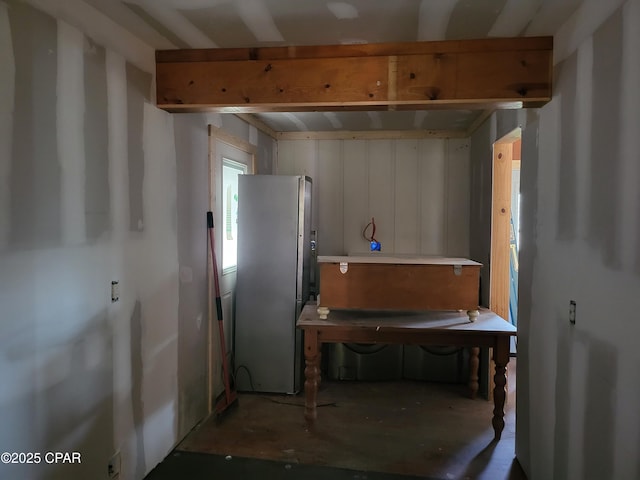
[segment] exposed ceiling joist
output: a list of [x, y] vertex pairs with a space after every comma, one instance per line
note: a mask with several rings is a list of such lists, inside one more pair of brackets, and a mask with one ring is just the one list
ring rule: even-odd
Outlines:
[[436, 108], [511, 108], [541, 106], [551, 99], [553, 37], [519, 37], [474, 40], [378, 44], [234, 49], [178, 50], [157, 51], [157, 106], [171, 112], [192, 111], [215, 111], [233, 113], [244, 113], [278, 111], [385, 110], [418, 110]]

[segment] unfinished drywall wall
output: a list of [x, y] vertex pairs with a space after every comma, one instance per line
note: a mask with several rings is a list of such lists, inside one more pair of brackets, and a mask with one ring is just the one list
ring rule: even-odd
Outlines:
[[258, 130], [257, 135], [257, 146], [258, 148], [256, 154], [256, 174], [273, 174], [274, 159], [277, 151], [277, 143], [268, 135]]
[[561, 103], [560, 110], [561, 117], [559, 125], [560, 150], [559, 154], [562, 159], [558, 166], [559, 185], [558, 194], [558, 205], [559, 211], [557, 228], [559, 240], [574, 241], [576, 236], [576, 218], [577, 186], [576, 180], [577, 162], [577, 140], [575, 116], [577, 112], [577, 100], [575, 86], [577, 82], [577, 53], [574, 53], [555, 69], [556, 89], [564, 93], [559, 99]]
[[58, 157], [58, 143], [56, 126], [57, 68], [57, 23], [53, 18], [34, 10], [19, 2], [11, 2], [6, 9], [10, 23], [11, 41], [14, 49], [15, 83], [13, 127], [10, 175], [10, 243], [14, 245], [47, 246], [59, 244], [62, 235], [61, 210], [61, 164]]
[[96, 43], [89, 38], [83, 37], [84, 53], [83, 57], [84, 69], [83, 81], [85, 94], [84, 99], [85, 105], [83, 118], [85, 170], [84, 202], [85, 208], [86, 236], [88, 240], [97, 240], [111, 229], [110, 208], [109, 173], [108, 110], [107, 78], [106, 71], [106, 51], [104, 47]]
[[[521, 161], [520, 182], [520, 211], [527, 210], [527, 215], [521, 215], [520, 221], [519, 266], [518, 281], [519, 285], [518, 298], [518, 326], [517, 347], [518, 363], [517, 398], [523, 399], [516, 416], [517, 454], [519, 460], [526, 471], [530, 471], [529, 437], [539, 412], [533, 410], [528, 401], [531, 387], [531, 370], [539, 371], [530, 363], [531, 329], [531, 314], [533, 307], [533, 265], [537, 255], [537, 248], [535, 243], [538, 199], [538, 183], [530, 181], [523, 184], [524, 179], [537, 178], [538, 166], [538, 135], [539, 125], [536, 112], [530, 110], [523, 120], [521, 159], [527, 158], [527, 162]], [[536, 333], [544, 332], [536, 326]], [[526, 253], [522, 253], [524, 247]]]
[[142, 130], [143, 124], [144, 104], [149, 101], [151, 82], [151, 75], [128, 63], [126, 64], [127, 91], [128, 145], [127, 157], [128, 159], [129, 209], [130, 230], [135, 231], [144, 231], [143, 200], [142, 196], [144, 175], [144, 163], [143, 134]]
[[174, 123], [177, 158], [186, 160], [177, 162], [178, 255], [180, 266], [180, 287], [179, 318], [181, 323], [179, 331], [178, 376], [180, 397], [179, 402], [179, 435], [185, 435], [200, 420], [207, 414], [207, 387], [208, 383], [207, 372], [209, 327], [208, 323], [207, 260], [207, 250], [206, 213], [209, 207], [208, 173], [208, 131], [207, 124], [200, 115], [180, 115], [174, 117]]
[[[574, 48], [565, 50], [557, 65], [553, 100], [542, 109], [521, 114], [499, 112], [472, 136], [472, 170], [486, 169], [491, 160], [486, 148], [505, 131], [520, 126], [524, 129], [521, 178], [522, 210], [519, 308], [517, 418], [517, 455], [530, 479], [565, 478], [595, 479], [600, 478], [633, 479], [639, 477], [640, 415], [635, 404], [640, 391], [636, 368], [640, 358], [634, 339], [640, 332], [633, 304], [640, 286], [637, 260], [640, 250], [640, 197], [636, 188], [640, 175], [639, 153], [640, 95], [636, 88], [640, 79], [640, 0], [627, 0], [617, 11], [603, 10], [588, 0], [558, 34], [561, 39], [571, 38]], [[490, 199], [490, 190], [473, 181], [473, 193]], [[576, 325], [569, 324], [569, 301], [576, 301]]]
[[[592, 40], [593, 77], [591, 105], [595, 128], [591, 137], [590, 148], [591, 177], [589, 207], [590, 212], [588, 232], [590, 245], [600, 250], [607, 264], [615, 268], [621, 268], [619, 230], [617, 226], [621, 220], [619, 204], [621, 163], [620, 150], [621, 117], [622, 99], [621, 95], [622, 55], [612, 55], [611, 52], [622, 52], [623, 21], [622, 11], [618, 10], [615, 14], [605, 21], [594, 33]], [[606, 91], [607, 95], [602, 95], [601, 91]]]
[[[152, 105], [153, 50], [85, 4], [74, 0], [40, 2], [0, 1], [0, 374], [6, 387], [0, 390], [0, 408], [5, 419], [0, 435], [0, 451], [15, 452], [78, 451], [83, 464], [59, 465], [0, 465], [0, 478], [58, 479], [106, 477], [108, 459], [119, 451], [121, 462], [121, 478], [140, 479], [168, 454], [177, 441], [207, 414], [207, 349], [206, 212], [209, 200], [207, 123], [217, 122], [221, 127], [254, 139], [259, 149], [270, 153], [261, 166], [271, 170], [274, 140], [251, 133], [251, 128], [234, 116], [187, 115], [175, 119]], [[119, 301], [111, 302], [111, 281], [119, 281]]]
[[277, 171], [281, 174], [305, 174], [313, 178], [313, 228], [318, 231], [318, 255], [339, 255], [368, 251], [369, 246], [361, 233], [374, 216], [376, 225], [376, 239], [382, 243], [383, 251], [390, 253], [440, 255], [468, 257], [470, 244], [469, 219], [469, 147], [466, 139], [426, 139], [422, 140], [313, 140], [279, 141]]
[[[10, 36], [3, 36], [2, 50], [16, 67], [1, 70], [2, 85], [16, 85], [7, 101], [11, 118], [4, 117], [2, 135], [12, 147], [2, 161], [9, 190], [7, 233], [0, 254], [2, 321], [1, 370], [8, 387], [2, 390], [2, 410], [9, 420], [0, 437], [3, 451], [78, 451], [82, 457], [82, 465], [2, 465], [2, 478], [98, 478], [106, 472], [107, 460], [118, 450], [122, 451], [123, 472], [134, 473], [128, 467], [143, 455], [146, 468], [154, 465], [175, 442], [174, 388], [157, 388], [171, 380], [171, 329], [175, 326], [172, 305], [177, 306], [175, 229], [159, 226], [161, 242], [151, 237], [133, 240], [123, 237], [116, 242], [110, 228], [108, 129], [117, 130], [116, 123], [130, 121], [125, 114], [107, 119], [109, 101], [126, 104], [127, 98], [115, 98], [118, 90], [108, 87], [105, 49], [89, 41], [81, 31], [22, 2], [7, 2], [0, 10], [0, 14]], [[175, 157], [164, 155], [165, 162], [156, 158], [149, 172], [159, 172], [169, 167], [168, 174], [144, 193], [147, 210], [162, 209], [162, 215], [170, 215], [171, 209], [162, 203], [152, 204], [155, 190], [164, 195], [171, 190], [170, 166]], [[150, 146], [172, 130], [149, 112], [138, 119], [140, 136], [150, 155], [156, 153]], [[141, 305], [139, 334], [133, 344], [116, 334], [122, 317], [129, 319], [135, 304]], [[128, 442], [131, 433], [154, 428], [163, 434], [147, 437], [144, 450]], [[110, 280], [120, 280], [121, 302], [111, 305]], [[161, 290], [162, 312], [150, 306], [155, 286]], [[164, 324], [170, 330], [158, 338], [148, 334], [151, 321], [154, 331]], [[162, 358], [162, 375], [153, 368]], [[145, 275], [159, 280], [160, 286], [148, 281]], [[110, 185], [118, 196], [120, 182]], [[161, 353], [155, 353], [156, 346], [166, 344]], [[164, 275], [153, 275], [161, 267]], [[126, 377], [126, 385], [115, 384]], [[149, 251], [146, 257], [135, 250]]]

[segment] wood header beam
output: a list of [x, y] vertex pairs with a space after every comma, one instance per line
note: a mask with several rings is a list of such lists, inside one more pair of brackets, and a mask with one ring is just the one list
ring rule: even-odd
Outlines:
[[275, 111], [390, 110], [518, 108], [543, 105], [551, 99], [553, 37], [518, 37], [509, 39], [490, 39], [455, 41], [352, 45], [281, 47], [242, 49], [170, 50], [156, 52], [157, 86], [157, 101], [160, 108], [173, 112], [214, 111], [233, 113], [249, 113]]

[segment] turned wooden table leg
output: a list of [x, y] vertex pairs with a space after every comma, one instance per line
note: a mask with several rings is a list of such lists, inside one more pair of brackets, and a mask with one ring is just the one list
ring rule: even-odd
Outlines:
[[510, 348], [509, 337], [499, 337], [494, 348], [495, 375], [494, 380], [495, 386], [493, 392], [494, 402], [494, 406], [492, 423], [495, 433], [494, 440], [499, 440], [505, 425], [504, 418], [504, 407], [506, 396], [506, 367], [509, 360], [509, 352]]
[[317, 395], [320, 378], [319, 351], [318, 330], [305, 330], [304, 337], [305, 371], [304, 369], [305, 379], [304, 387], [305, 395], [305, 411], [304, 416], [308, 427], [311, 428], [314, 424], [317, 417]]
[[476, 398], [479, 387], [479, 378], [478, 374], [479, 368], [479, 357], [480, 347], [472, 347], [468, 350], [470, 351], [469, 366], [469, 383], [468, 383], [470, 398], [472, 399]]

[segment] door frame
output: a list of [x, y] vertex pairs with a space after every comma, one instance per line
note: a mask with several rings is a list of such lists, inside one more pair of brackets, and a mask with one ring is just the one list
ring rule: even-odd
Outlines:
[[[492, 174], [491, 191], [491, 239], [489, 263], [489, 309], [509, 322], [510, 270], [510, 230], [513, 147], [516, 142], [521, 139], [522, 129], [518, 127], [494, 142], [492, 152], [492, 159], [491, 170]], [[495, 384], [492, 373], [495, 369], [492, 349], [489, 349], [489, 354], [485, 372], [488, 379], [488, 387], [487, 396], [489, 400], [493, 400], [493, 391]]]
[[[211, 253], [210, 248], [207, 248], [207, 277], [208, 293], [208, 332], [207, 349], [208, 363], [207, 367], [208, 399], [208, 412], [212, 413], [218, 396], [224, 389], [222, 378], [222, 364], [220, 356], [220, 340], [214, 294], [214, 284]], [[208, 125], [208, 177], [209, 211], [214, 212], [215, 222], [220, 221], [215, 214], [221, 201], [217, 194], [217, 188], [221, 181], [219, 174], [222, 170], [222, 164], [216, 165], [217, 153], [216, 146], [217, 142], [221, 142], [239, 150], [250, 156], [249, 169], [251, 174], [255, 173], [256, 163], [257, 147], [242, 139], [226, 132], [220, 128], [213, 125]], [[215, 231], [215, 244], [218, 272], [218, 276], [222, 278], [221, 246], [222, 242], [221, 229], [216, 226]], [[226, 336], [229, 331], [224, 331]]]
[[512, 173], [513, 165], [513, 149], [514, 143], [521, 139], [521, 128], [516, 128], [498, 140], [493, 145], [492, 172], [491, 243], [490, 252], [490, 289], [489, 308], [504, 319], [509, 321], [510, 269], [510, 237]]

